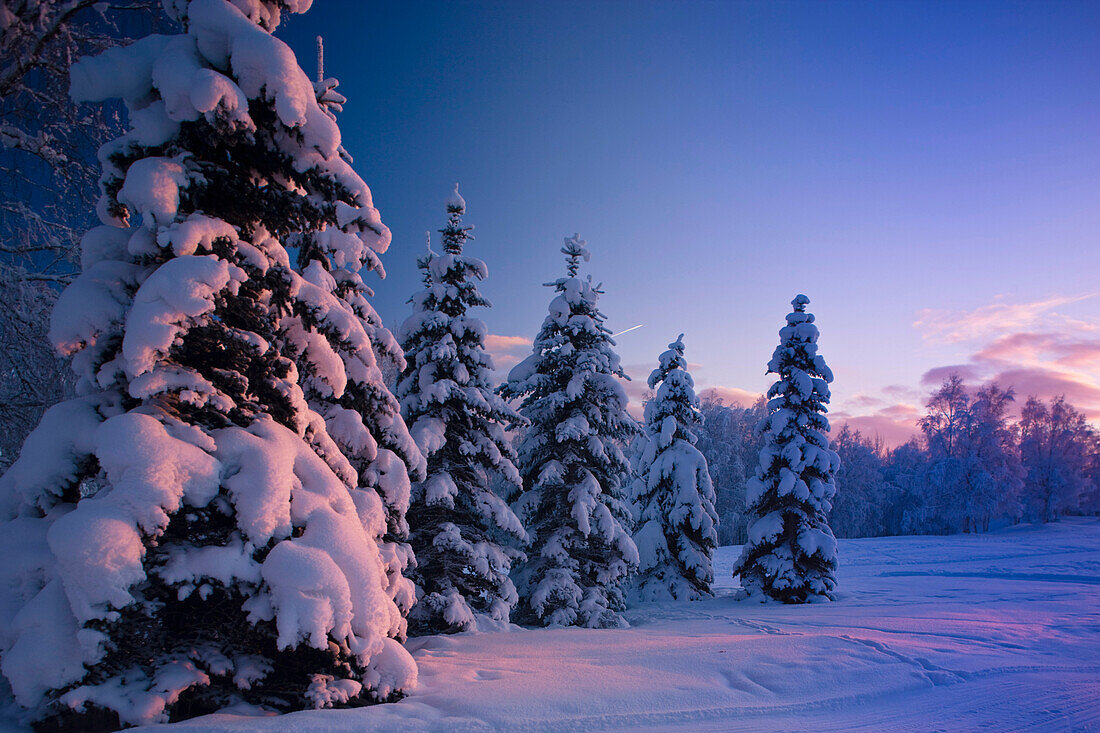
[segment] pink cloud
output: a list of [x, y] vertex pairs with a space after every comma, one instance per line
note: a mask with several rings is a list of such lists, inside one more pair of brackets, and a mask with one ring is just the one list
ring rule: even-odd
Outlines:
[[862, 407], [867, 408], [876, 407], [884, 403], [884, 399], [875, 396], [863, 394], [856, 394], [846, 400], [845, 404], [851, 405], [857, 407]]
[[1077, 367], [1091, 367], [1095, 369], [1100, 362], [1100, 340], [1085, 340], [1062, 344], [1062, 354], [1058, 359], [1058, 363], [1066, 366]]
[[1086, 339], [1072, 338], [1056, 333], [1019, 332], [1006, 335], [998, 338], [975, 354], [972, 359], [977, 362], [1037, 363], [1051, 362], [1070, 367], [1093, 367], [1100, 362], [1100, 339]]
[[629, 400], [627, 409], [630, 414], [639, 420], [643, 420], [643, 403], [650, 393], [645, 380], [636, 378], [632, 376], [631, 381], [620, 381], [621, 384]]
[[925, 386], [938, 387], [944, 380], [953, 375], [957, 375], [965, 381], [981, 380], [981, 372], [979, 368], [972, 364], [959, 364], [932, 368], [924, 373], [921, 378], [921, 384]]
[[999, 337], [973, 355], [972, 360], [977, 361], [1011, 361], [1023, 358], [1034, 359], [1040, 353], [1049, 349], [1057, 340], [1057, 336], [1052, 334], [1028, 332], [1018, 332]]
[[509, 336], [493, 334], [487, 334], [485, 337], [485, 343], [486, 349], [492, 352], [503, 351], [508, 351], [518, 349], [529, 349], [532, 345], [532, 339], [520, 336]]
[[953, 343], [985, 338], [988, 334], [1012, 330], [1028, 329], [1041, 322], [1049, 322], [1063, 317], [1053, 312], [1058, 307], [1098, 297], [1099, 292], [1073, 296], [1058, 296], [1026, 303], [1012, 303], [999, 300], [970, 311], [956, 311], [933, 309], [924, 309], [918, 312], [914, 327], [920, 331], [925, 340]]
[[697, 394], [702, 399], [720, 399], [725, 406], [735, 406], [748, 407], [752, 405], [762, 396], [761, 393], [755, 392], [734, 387], [718, 386], [712, 386], [704, 389]]
[[916, 405], [907, 403], [888, 404], [868, 414], [854, 414], [846, 408], [853, 402], [847, 399], [841, 409], [831, 412], [829, 416], [833, 436], [847, 424], [851, 429], [860, 431], [867, 438], [878, 438], [889, 447], [895, 447], [907, 441], [920, 433], [917, 422], [923, 414]]
[[978, 348], [970, 358], [969, 363], [933, 368], [924, 374], [921, 381], [926, 387], [936, 388], [948, 375], [957, 374], [972, 385], [992, 381], [1004, 387], [1013, 387], [1017, 396], [1017, 409], [1029, 395], [1048, 400], [1061, 395], [1093, 420], [1100, 418], [1100, 338], [1088, 338], [1090, 331], [1067, 322], [1056, 328], [1010, 332], [996, 337]]
[[913, 401], [917, 400], [921, 394], [919, 390], [911, 386], [899, 385], [887, 385], [882, 389], [882, 393], [894, 399]]
[[896, 404], [880, 409], [875, 415], [895, 420], [912, 423], [914, 426], [917, 420], [922, 416], [922, 412], [914, 404]]
[[894, 419], [880, 414], [849, 417], [834, 418], [832, 422], [832, 433], [834, 437], [838, 431], [846, 425], [853, 430], [858, 430], [864, 437], [872, 439], [878, 438], [887, 446], [893, 448], [906, 442], [920, 433], [919, 429], [914, 422]]
[[533, 343], [531, 339], [520, 336], [509, 336], [493, 334], [487, 334], [484, 341], [486, 349], [489, 353], [493, 361], [494, 369], [500, 372], [505, 372], [524, 358], [530, 350]]
[[499, 371], [506, 371], [510, 369], [521, 361], [521, 357], [516, 355], [505, 354], [501, 355], [496, 355], [492, 356], [494, 370]]
[[1069, 402], [1086, 414], [1088, 418], [1094, 420], [1100, 417], [1100, 387], [1095, 380], [1087, 380], [1073, 373], [1063, 372], [1053, 368], [1034, 368], [1022, 367], [999, 372], [990, 379], [1003, 387], [1011, 387], [1015, 389], [1018, 403], [1033, 395], [1042, 399], [1049, 399], [1064, 395]]

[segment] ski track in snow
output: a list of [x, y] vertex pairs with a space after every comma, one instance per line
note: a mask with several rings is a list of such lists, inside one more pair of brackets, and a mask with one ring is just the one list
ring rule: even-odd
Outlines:
[[815, 731], [1100, 730], [1100, 519], [1070, 519], [1043, 527], [1024, 526], [976, 536], [877, 538], [841, 541], [840, 596], [836, 602], [798, 606], [736, 602], [729, 572], [739, 548], [720, 548], [715, 560], [718, 598], [701, 602], [646, 604], [626, 612], [633, 628], [623, 630], [545, 629], [423, 637], [408, 642], [420, 666], [420, 688], [399, 703], [351, 710], [310, 711], [269, 718], [222, 714], [142, 730], [189, 731], [553, 731], [626, 730]]

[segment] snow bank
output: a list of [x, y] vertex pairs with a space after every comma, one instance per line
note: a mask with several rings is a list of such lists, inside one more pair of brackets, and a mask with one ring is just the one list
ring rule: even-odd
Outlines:
[[720, 547], [716, 555], [717, 577], [726, 581], [715, 600], [650, 603], [627, 612], [633, 628], [616, 630], [548, 629], [426, 637], [410, 642], [422, 677], [418, 689], [400, 702], [360, 709], [306, 712], [268, 718], [225, 712], [170, 726], [141, 729], [178, 733], [242, 733], [321, 729], [335, 732], [374, 729], [414, 731], [555, 730], [727, 731], [881, 730], [1092, 730], [1100, 726], [1095, 694], [1100, 676], [1100, 632], [1093, 612], [1100, 600], [1100, 523], [1095, 519], [1071, 519], [1039, 527], [1023, 526], [994, 534], [840, 540], [846, 563], [839, 569], [841, 593], [835, 603], [806, 606], [764, 605], [733, 601], [729, 572], [740, 548]]

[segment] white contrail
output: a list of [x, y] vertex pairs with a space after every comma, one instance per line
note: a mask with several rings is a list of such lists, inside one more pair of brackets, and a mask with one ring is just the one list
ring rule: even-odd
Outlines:
[[619, 332], [611, 335], [611, 337], [614, 338], [631, 331], [641, 328], [645, 324], [639, 324], [637, 325]]

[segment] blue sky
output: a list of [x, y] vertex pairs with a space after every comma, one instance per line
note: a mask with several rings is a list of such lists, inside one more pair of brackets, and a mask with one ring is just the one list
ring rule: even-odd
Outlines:
[[[1100, 76], [1100, 3], [840, 2], [448, 2], [384, 3], [317, 0], [309, 14], [289, 19], [279, 31], [312, 75], [315, 35], [325, 35], [326, 74], [339, 78], [348, 103], [340, 120], [346, 144], [395, 237], [374, 304], [391, 325], [406, 317], [426, 229], [439, 230], [449, 186], [459, 180], [477, 238], [468, 251], [489, 263], [490, 275], [482, 290], [496, 305], [483, 315], [494, 335], [531, 338], [544, 317], [550, 291], [539, 286], [562, 273], [561, 238], [578, 231], [594, 253], [587, 270], [606, 287], [602, 306], [614, 331], [645, 324], [618, 340], [623, 361], [642, 380], [656, 357], [682, 330], [699, 387], [723, 387], [730, 397], [767, 388], [764, 370], [793, 295], [806, 292], [822, 332], [821, 350], [836, 374], [834, 415], [872, 432], [901, 436], [942, 367], [955, 366], [971, 379], [1008, 378], [1020, 393], [1061, 393], [1100, 418]], [[498, 340], [503, 364], [524, 351]]]

